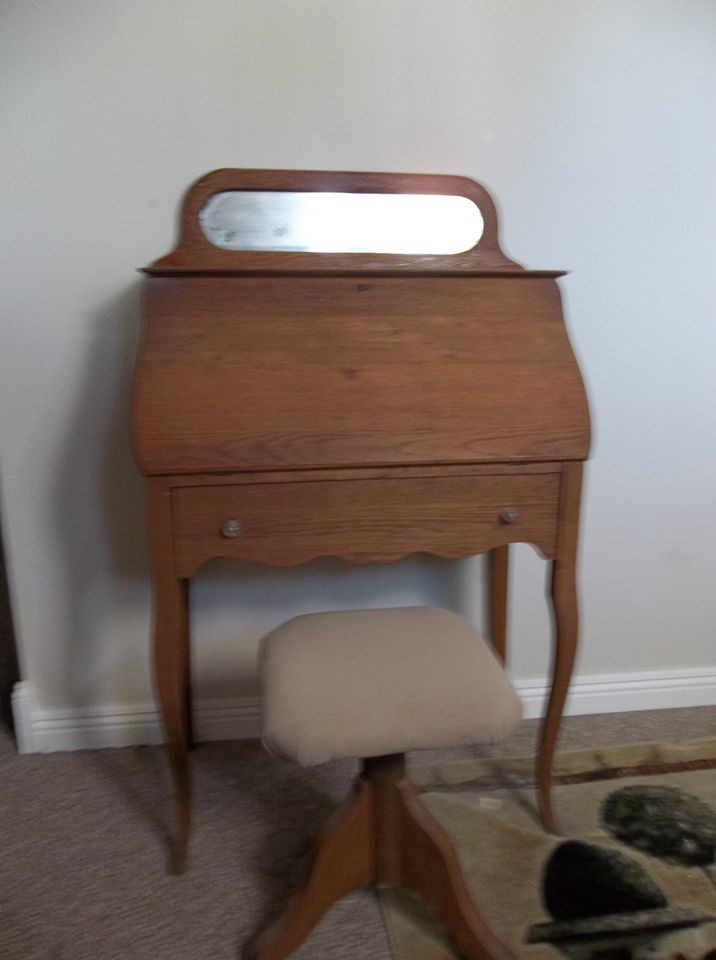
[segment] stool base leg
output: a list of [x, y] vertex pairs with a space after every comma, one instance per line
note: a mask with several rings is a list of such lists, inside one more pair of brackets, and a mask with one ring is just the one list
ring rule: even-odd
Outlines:
[[397, 884], [418, 895], [444, 923], [449, 934], [469, 960], [511, 960], [512, 954], [495, 936], [481, 917], [466, 885], [452, 841], [447, 833], [422, 803], [418, 792], [408, 780], [400, 785], [401, 803], [401, 870]]
[[303, 886], [292, 896], [282, 914], [242, 951], [245, 960], [282, 960], [301, 944], [331, 905], [347, 893], [371, 884], [374, 876], [374, 868], [371, 838], [372, 820], [372, 799], [370, 787], [359, 779], [351, 793], [326, 822], [314, 841], [311, 865]]
[[406, 777], [404, 756], [400, 754], [366, 759], [362, 775], [350, 795], [327, 822], [316, 839], [312, 862], [307, 878], [278, 919], [243, 951], [244, 960], [282, 960], [301, 944], [331, 905], [342, 896], [356, 889], [375, 884], [400, 885], [413, 892], [426, 902], [445, 923], [449, 933], [469, 960], [512, 960], [512, 954], [492, 933], [480, 916], [464, 881], [452, 841], [422, 803], [418, 792]]

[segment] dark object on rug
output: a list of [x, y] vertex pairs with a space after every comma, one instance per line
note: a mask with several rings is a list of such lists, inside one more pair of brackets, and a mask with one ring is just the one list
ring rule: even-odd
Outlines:
[[716, 850], [716, 812], [706, 802], [675, 787], [661, 786], [628, 786], [612, 792], [606, 799], [602, 809], [602, 823], [617, 839], [655, 857], [674, 860], [685, 865], [704, 866], [713, 863]]
[[581, 841], [567, 841], [556, 848], [546, 865], [543, 886], [544, 903], [550, 914], [557, 920], [566, 920], [665, 907], [668, 902], [662, 891], [637, 862], [616, 850]]
[[662, 891], [639, 864], [619, 851], [583, 841], [566, 841], [555, 849], [546, 864], [543, 881], [543, 897], [546, 908], [554, 918], [554, 922], [533, 924], [527, 931], [527, 943], [590, 940], [594, 938], [621, 936], [629, 938], [676, 927], [689, 926], [716, 919], [714, 915], [702, 910], [669, 905]]

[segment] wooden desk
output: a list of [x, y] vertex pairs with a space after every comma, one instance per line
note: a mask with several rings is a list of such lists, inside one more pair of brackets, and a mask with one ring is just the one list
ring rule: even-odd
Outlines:
[[[145, 332], [136, 374], [133, 417], [136, 454], [148, 484], [155, 608], [154, 649], [156, 680], [177, 797], [176, 869], [183, 864], [189, 835], [190, 791], [186, 752], [191, 743], [189, 582], [204, 562], [221, 555], [277, 566], [300, 564], [319, 556], [334, 556], [358, 563], [385, 563], [419, 551], [454, 559], [491, 551], [493, 643], [504, 660], [506, 640], [507, 550], [511, 542], [531, 542], [551, 562], [555, 633], [551, 691], [537, 761], [540, 810], [546, 829], [558, 830], [549, 790], [552, 760], [577, 644], [575, 569], [582, 463], [589, 450], [589, 420], [582, 382], [563, 322], [556, 272], [528, 271], [506, 258], [499, 249], [494, 205], [482, 187], [461, 177], [224, 170], [207, 175], [190, 189], [183, 205], [181, 239], [175, 251], [147, 268]], [[222, 249], [209, 241], [200, 222], [210, 198], [227, 191], [335, 192], [461, 196], [477, 204], [485, 225], [479, 243], [467, 251], [450, 254], [394, 254]]]

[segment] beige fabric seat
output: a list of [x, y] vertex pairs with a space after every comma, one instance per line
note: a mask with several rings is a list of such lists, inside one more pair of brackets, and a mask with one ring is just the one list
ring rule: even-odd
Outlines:
[[481, 636], [461, 617], [435, 606], [312, 614], [300, 616], [277, 628], [263, 640], [260, 657], [263, 739], [269, 751], [306, 766], [341, 757], [362, 758], [362, 768], [353, 789], [316, 837], [311, 866], [301, 887], [294, 893], [282, 914], [243, 951], [247, 960], [283, 960], [304, 940], [325, 912], [339, 898], [354, 890], [375, 885], [401, 885], [429, 904], [441, 918], [465, 956], [473, 960], [513, 960], [483, 921], [467, 889], [451, 839], [425, 806], [406, 773], [405, 752], [415, 749], [492, 742], [504, 738], [521, 718], [521, 705], [505, 671]]
[[497, 742], [509, 734], [521, 718], [521, 704], [506, 674], [484, 639], [460, 616], [438, 607], [412, 607], [309, 614], [294, 618], [264, 638], [260, 659], [262, 686], [263, 741], [268, 751], [306, 766], [342, 757], [371, 757], [418, 749]]

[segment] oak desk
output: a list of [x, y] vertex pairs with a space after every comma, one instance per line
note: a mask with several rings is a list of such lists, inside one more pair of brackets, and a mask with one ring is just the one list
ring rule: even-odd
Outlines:
[[[154, 650], [156, 680], [176, 792], [178, 826], [174, 849], [176, 870], [184, 863], [191, 819], [187, 750], [191, 743], [189, 582], [204, 562], [221, 555], [283, 567], [330, 555], [358, 563], [386, 563], [419, 551], [459, 559], [490, 550], [492, 561], [492, 641], [504, 659], [508, 543], [531, 542], [551, 563], [555, 634], [551, 691], [538, 752], [538, 796], [544, 825], [557, 830], [550, 794], [551, 765], [578, 639], [575, 570], [582, 464], [589, 451], [589, 420], [583, 385], [563, 321], [556, 271], [527, 271], [499, 251], [495, 207], [483, 187], [459, 177], [283, 171], [220, 170], [203, 177], [186, 193], [178, 248], [146, 269], [145, 329], [135, 380], [133, 420], [136, 455], [148, 484], [155, 611]], [[317, 239], [302, 244], [293, 217], [296, 202], [358, 196], [380, 204], [382, 197], [456, 199], [476, 210], [479, 225], [473, 239], [457, 239], [458, 250], [420, 239], [420, 211], [407, 232], [409, 253], [342, 249]], [[370, 228], [401, 221], [403, 206], [368, 217]]]

